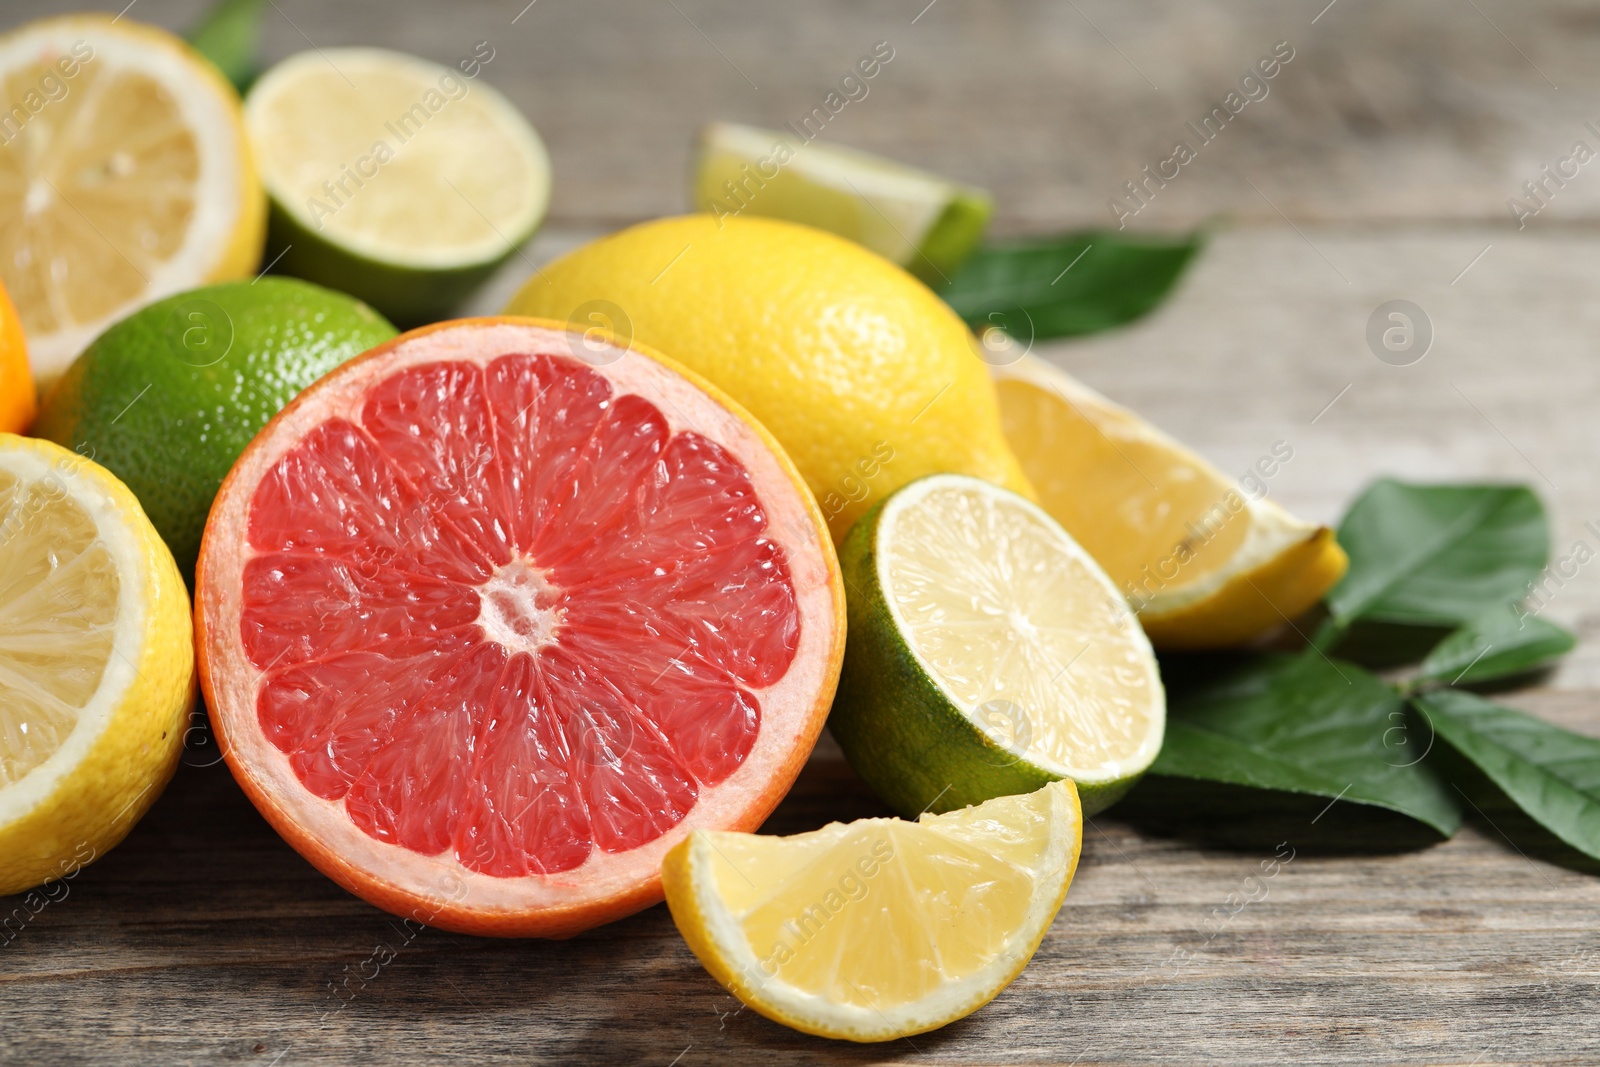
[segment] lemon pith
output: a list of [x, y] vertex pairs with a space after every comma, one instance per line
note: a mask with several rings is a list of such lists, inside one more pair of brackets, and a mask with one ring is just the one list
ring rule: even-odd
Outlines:
[[15, 892], [70, 873], [114, 846], [153, 803], [176, 766], [194, 693], [195, 667], [187, 596], [171, 555], [122, 483], [90, 461], [48, 442], [0, 434], [0, 811], [0, 894]]
[[810, 1034], [861, 1041], [883, 1041], [936, 1028], [979, 1009], [1019, 974], [1048, 930], [1072, 879], [1081, 845], [1081, 813], [1072, 783], [1063, 780], [1030, 793], [911, 822], [872, 818], [784, 838], [699, 831], [674, 848], [663, 864], [663, 886], [675, 922], [693, 952], [724, 987], [763, 1015]]

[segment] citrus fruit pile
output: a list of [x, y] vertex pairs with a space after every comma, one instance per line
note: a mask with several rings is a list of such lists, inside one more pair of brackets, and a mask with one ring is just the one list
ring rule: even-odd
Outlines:
[[[937, 1027], [978, 1009], [1020, 973], [1053, 922], [1075, 871], [1084, 818], [1119, 799], [1155, 761], [1165, 733], [1165, 697], [1153, 649], [1238, 645], [1314, 606], [1346, 565], [1329, 532], [1241, 494], [1204, 459], [1035, 357], [993, 372], [964, 322], [915, 276], [955, 269], [987, 224], [988, 195], [873, 157], [722, 124], [703, 135], [695, 189], [708, 202], [760, 173], [766, 195], [696, 215], [647, 222], [593, 242], [536, 272], [498, 318], [445, 318], [541, 224], [550, 198], [550, 165], [538, 133], [479, 76], [493, 48], [453, 68], [370, 48], [291, 56], [261, 77], [245, 99], [188, 44], [131, 20], [69, 15], [0, 35], [0, 87], [27, 103], [0, 156], [0, 893], [68, 875], [121, 840], [173, 774], [197, 683], [234, 778], [284, 840], [352, 894], [417, 921], [477, 935], [567, 936], [662, 901], [710, 974], [758, 1012], [811, 1034], [876, 1042]], [[825, 723], [862, 779], [899, 814], [780, 838], [755, 833], [798, 777]]]

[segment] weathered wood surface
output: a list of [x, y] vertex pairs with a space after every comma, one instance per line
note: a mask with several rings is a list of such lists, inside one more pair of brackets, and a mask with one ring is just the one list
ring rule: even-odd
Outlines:
[[[485, 38], [498, 49], [487, 74], [535, 118], [556, 159], [555, 223], [529, 253], [535, 261], [613, 225], [680, 208], [690, 131], [711, 117], [777, 123], [807, 111], [862, 50], [889, 39], [898, 52], [868, 97], [839, 116], [837, 137], [987, 184], [999, 194], [1001, 228], [1014, 231], [1102, 222], [1107, 198], [1281, 38], [1298, 50], [1271, 88], [1137, 217], [1138, 225], [1183, 226], [1223, 211], [1258, 226], [1221, 234], [1171, 304], [1137, 328], [1046, 352], [1235, 471], [1282, 439], [1296, 451], [1270, 489], [1292, 509], [1327, 520], [1373, 475], [1526, 480], [1550, 503], [1561, 554], [1600, 516], [1594, 412], [1600, 404], [1600, 240], [1586, 224], [1600, 215], [1600, 175], [1582, 171], [1522, 233], [1509, 224], [1504, 201], [1585, 133], [1600, 65], [1600, 19], [1574, 3], [1335, 3], [1298, 3], [935, 3], [854, 4], [602, 3], [539, 0], [512, 25], [525, 0], [439, 4], [276, 2], [268, 39], [274, 57], [315, 44], [377, 43], [451, 60]], [[1592, 1063], [1600, 1061], [1600, 880], [1592, 867], [1486, 801], [1455, 840], [1438, 844], [1339, 804], [1324, 813], [1276, 798], [1219, 798], [1220, 811], [1190, 813], [1152, 788], [1094, 821], [1068, 902], [1029, 970], [986, 1010], [941, 1032], [868, 1049], [808, 1039], [739, 1009], [694, 963], [661, 907], [565, 943], [484, 941], [404, 926], [333, 887], [280, 841], [199, 745], [166, 795], [123, 846], [83, 873], [0, 949], [0, 1063], [154, 1063], [869, 1063]], [[1570, 727], [1600, 735], [1600, 565], [1589, 565], [1555, 591], [1547, 615], [1578, 629], [1583, 645], [1556, 674], [1509, 701]], [[826, 742], [769, 828], [782, 833], [883, 811]], [[1393, 297], [1417, 301], [1437, 328], [1432, 352], [1409, 368], [1380, 364], [1363, 341], [1371, 309]], [[1254, 901], [1218, 929], [1213, 915], [1283, 843], [1297, 851]], [[201, 4], [139, 0], [128, 15], [180, 27]], [[0, 27], [61, 7], [41, 0], [7, 0]], [[480, 302], [491, 310], [529, 267], [516, 261]]]

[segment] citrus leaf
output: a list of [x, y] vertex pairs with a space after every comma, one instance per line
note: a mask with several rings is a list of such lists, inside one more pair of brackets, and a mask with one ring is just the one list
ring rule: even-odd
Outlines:
[[217, 0], [189, 35], [189, 41], [196, 49], [222, 71], [240, 93], [244, 93], [259, 72], [258, 49], [264, 0]]
[[1449, 635], [1430, 652], [1420, 666], [1419, 679], [1456, 685], [1477, 683], [1521, 674], [1554, 660], [1572, 649], [1575, 643], [1574, 635], [1561, 627], [1518, 609], [1503, 606], [1479, 616]]
[[936, 291], [978, 332], [997, 325], [1020, 342], [1097, 332], [1129, 322], [1149, 312], [1166, 297], [1204, 242], [1198, 233], [1176, 238], [1133, 238], [1110, 231], [1083, 231], [1047, 238], [1036, 238], [979, 246], [956, 276]]
[[1548, 559], [1549, 534], [1544, 509], [1537, 497], [1525, 487], [1490, 485], [1414, 485], [1386, 479], [1374, 483], [1349, 509], [1339, 527], [1338, 540], [1351, 559], [1348, 572], [1326, 599], [1335, 622], [1344, 625], [1359, 619], [1419, 625], [1461, 625], [1491, 609], [1519, 602]]
[[1442, 690], [1413, 698], [1439, 736], [1479, 768], [1527, 814], [1572, 847], [1600, 860], [1600, 740], [1571, 732], [1461, 690]]
[[1424, 760], [1427, 741], [1414, 735], [1403, 698], [1394, 690], [1355, 665], [1328, 660], [1313, 651], [1295, 656], [1272, 654], [1253, 657], [1239, 667], [1179, 693], [1170, 706], [1165, 744], [1149, 773], [1324, 796], [1390, 809], [1415, 818], [1449, 837], [1460, 825], [1460, 811], [1445, 785]]

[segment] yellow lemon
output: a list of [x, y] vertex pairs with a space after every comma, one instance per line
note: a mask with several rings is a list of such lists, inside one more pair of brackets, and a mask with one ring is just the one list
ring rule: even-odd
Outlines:
[[49, 442], [0, 433], [0, 896], [72, 873], [119, 842], [155, 800], [176, 768], [195, 688], [195, 664], [188, 597], [172, 556], [125, 485], [99, 465]]
[[682, 936], [711, 975], [739, 999], [768, 1018], [813, 1035], [867, 1042], [883, 1041], [931, 1030], [968, 1015], [990, 1001], [1024, 969], [1058, 912], [1075, 871], [1081, 845], [1082, 813], [1071, 781], [1059, 781], [1028, 793], [910, 822], [893, 819], [867, 819], [788, 837], [697, 830], [666, 855], [662, 872], [666, 900]]
[[1033, 495], [1001, 432], [993, 385], [967, 326], [931, 291], [896, 265], [846, 240], [805, 226], [771, 219], [690, 215], [641, 224], [580, 248], [535, 274], [510, 303], [506, 313], [559, 319], [624, 340], [637, 339], [703, 374], [745, 406], [777, 437], [817, 496], [837, 540], [876, 501], [914, 479], [940, 471], [969, 474]]
[[1045, 361], [1029, 355], [996, 371], [1005, 434], [1037, 489], [1040, 503], [1100, 564], [1138, 612], [1141, 623], [1157, 648], [1202, 649], [1238, 645], [1286, 623], [1316, 604], [1344, 573], [1348, 562], [1331, 529], [1298, 519], [1264, 496], [1258, 496], [1138, 416], [1104, 398]]

